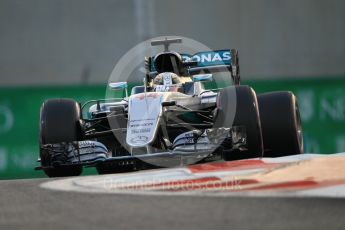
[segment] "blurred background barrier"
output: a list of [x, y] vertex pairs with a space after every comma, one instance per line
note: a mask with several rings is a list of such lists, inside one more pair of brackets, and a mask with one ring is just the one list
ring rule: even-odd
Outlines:
[[179, 0], [58, 0], [0, 0], [0, 85], [84, 84], [105, 83], [117, 61], [130, 49], [140, 42], [154, 37], [167, 35], [188, 37], [198, 41], [213, 49], [235, 48], [239, 50], [242, 75], [247, 79], [274, 79], [278, 76], [289, 78], [299, 77], [312, 78], [316, 76], [345, 76], [345, 0], [339, 0]]
[[[44, 176], [42, 172], [32, 170], [38, 163], [34, 162], [38, 159], [38, 131], [39, 109], [44, 100], [48, 98], [73, 98], [83, 103], [88, 100], [105, 98], [105, 85], [96, 85], [94, 86], [78, 86], [34, 87], [0, 88], [0, 179], [40, 177]], [[245, 81], [244, 84], [248, 84], [252, 86], [258, 94], [269, 91], [284, 90], [291, 90], [296, 94], [300, 106], [303, 123], [305, 142], [305, 151], [309, 153], [324, 153], [345, 152], [345, 135], [344, 131], [345, 117], [345, 79], [333, 78], [325, 78], [315, 79], [287, 80], [259, 80]], [[96, 171], [92, 169], [87, 169], [84, 174], [92, 174]]]

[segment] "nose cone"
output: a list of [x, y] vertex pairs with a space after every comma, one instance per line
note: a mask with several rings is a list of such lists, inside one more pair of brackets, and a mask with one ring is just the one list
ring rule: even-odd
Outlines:
[[152, 143], [156, 135], [160, 117], [162, 112], [162, 108], [161, 104], [163, 100], [164, 94], [155, 92], [151, 92], [149, 93], [143, 93], [134, 95], [129, 98], [129, 108], [128, 115], [129, 113], [127, 128], [127, 132], [126, 141], [129, 146], [134, 147], [144, 147]]

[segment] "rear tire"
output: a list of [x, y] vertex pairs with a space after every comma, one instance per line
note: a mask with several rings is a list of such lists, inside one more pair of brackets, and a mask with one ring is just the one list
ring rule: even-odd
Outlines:
[[265, 150], [264, 157], [278, 157], [299, 154], [303, 154], [303, 137], [300, 114], [296, 98], [292, 92], [273, 92], [264, 94], [258, 96], [259, 107], [261, 119], [263, 138]]
[[246, 159], [251, 158], [262, 157], [263, 151], [263, 145], [260, 119], [256, 95], [253, 89], [247, 86], [231, 86], [233, 87], [228, 87], [221, 90], [218, 97], [218, 111], [217, 120], [215, 124], [216, 127], [222, 127], [243, 126], [246, 128], [247, 148], [246, 150], [236, 150], [230, 151], [227, 147], [223, 145], [223, 159], [227, 161], [232, 160]]
[[80, 111], [80, 107], [78, 103], [73, 100], [67, 99], [50, 99], [43, 103], [40, 112], [40, 152], [41, 164], [45, 173], [49, 177], [54, 177], [77, 176], [82, 173], [82, 166], [61, 167], [51, 168], [43, 168], [46, 167], [51, 167], [51, 155], [49, 151], [43, 149], [42, 146], [45, 144], [51, 144], [65, 142], [71, 142], [81, 140]]

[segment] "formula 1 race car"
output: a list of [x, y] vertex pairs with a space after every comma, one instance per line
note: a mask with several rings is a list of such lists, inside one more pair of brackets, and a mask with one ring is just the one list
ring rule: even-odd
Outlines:
[[[44, 102], [40, 112], [40, 166], [35, 169], [41, 169], [50, 177], [81, 175], [83, 166], [96, 167], [99, 174], [123, 172], [158, 167], [170, 167], [223, 159], [227, 161], [251, 158], [284, 156], [303, 153], [303, 139], [300, 116], [296, 98], [291, 92], [271, 92], [257, 96], [254, 90], [248, 86], [240, 84], [240, 76], [237, 49], [199, 52], [195, 54], [185, 54], [169, 51], [169, 44], [182, 42], [180, 38], [151, 41], [152, 45], [164, 45], [165, 51], [154, 56], [145, 58], [145, 68], [144, 85], [132, 87], [129, 97], [127, 82], [109, 82], [109, 87], [114, 90], [122, 90], [127, 95], [122, 98], [106, 99], [87, 102], [81, 106], [78, 102], [68, 99], [51, 99]], [[204, 86], [205, 82], [213, 81], [214, 75], [220, 72], [227, 72], [233, 85], [226, 87], [207, 91]]]

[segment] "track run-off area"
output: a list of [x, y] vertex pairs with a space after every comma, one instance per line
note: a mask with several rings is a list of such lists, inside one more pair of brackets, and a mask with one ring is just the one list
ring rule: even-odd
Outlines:
[[293, 228], [334, 229], [344, 229], [345, 221], [343, 217], [345, 209], [345, 153], [329, 155], [306, 154], [279, 158], [267, 158], [225, 162], [216, 162], [176, 168], [151, 170], [128, 173], [52, 179], [5, 180], [0, 182], [1, 193], [0, 200], [0, 229], [60, 229], [64, 228], [83, 229], [179, 229], [183, 228], [194, 229], [221, 229], [233, 227], [237, 229], [289, 229]]
[[277, 158], [271, 158], [253, 159], [225, 162], [216, 162], [169, 169], [150, 170], [131, 173], [102, 175], [97, 176], [77, 177], [53, 181], [41, 184], [42, 188], [65, 191], [100, 193], [148, 194], [157, 195], [192, 195], [225, 196], [229, 195], [254, 196], [299, 196], [303, 197], [307, 196], [328, 197], [345, 197], [345, 153], [330, 155], [306, 154]]

